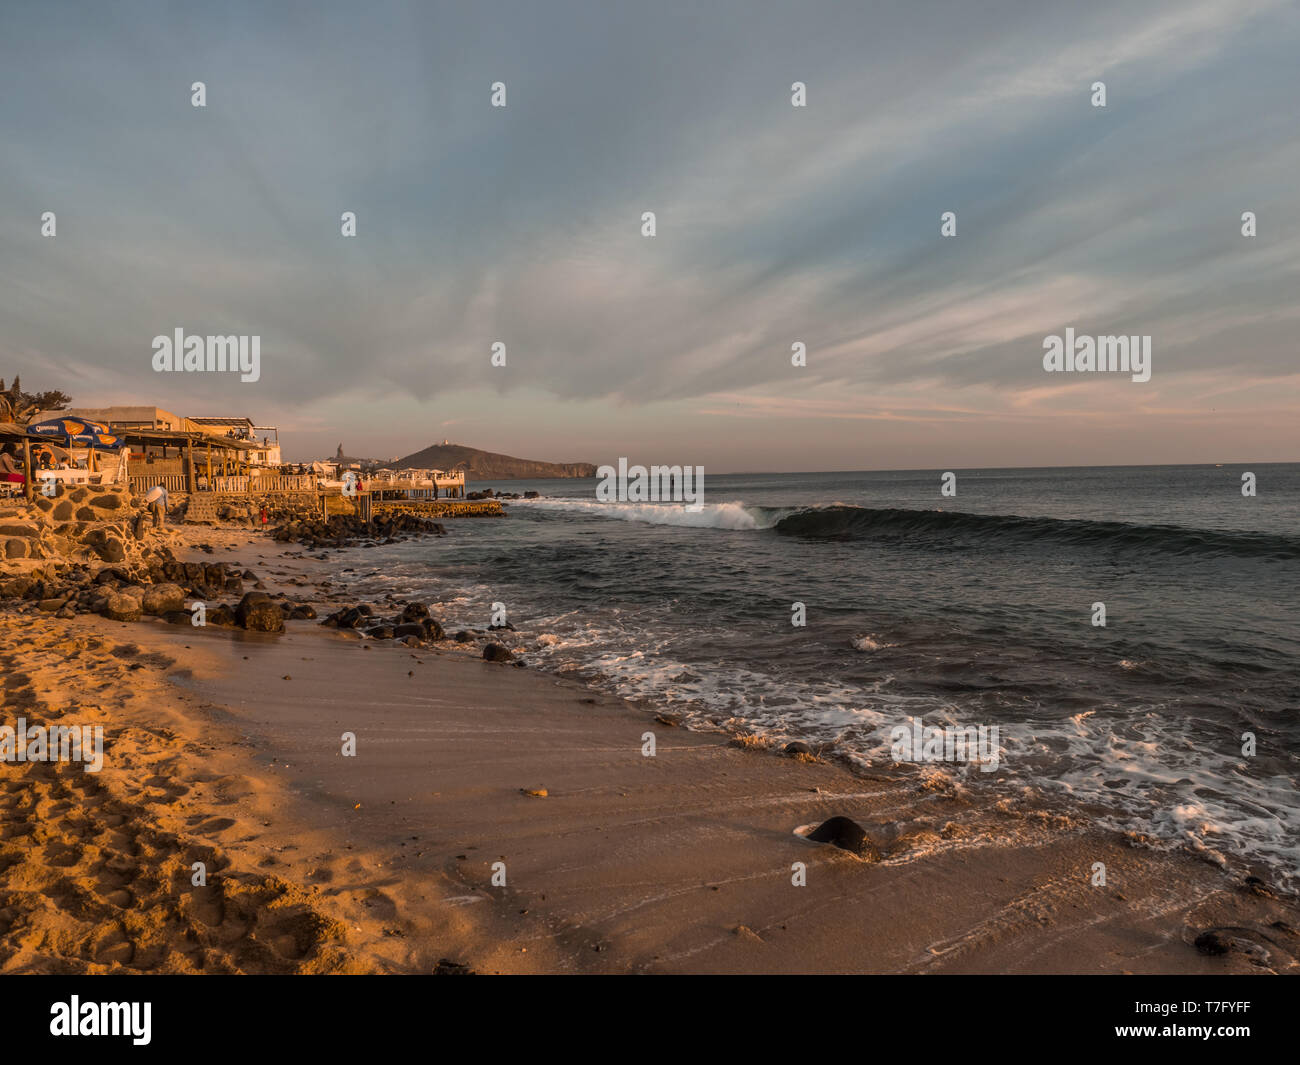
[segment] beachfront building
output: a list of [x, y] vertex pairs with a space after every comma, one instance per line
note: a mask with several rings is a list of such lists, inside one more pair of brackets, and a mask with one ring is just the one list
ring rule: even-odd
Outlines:
[[398, 470], [383, 468], [372, 472], [365, 477], [367, 488], [388, 498], [420, 499], [425, 498], [465, 498], [465, 469], [450, 471], [406, 468]]
[[183, 417], [155, 406], [111, 406], [47, 412], [51, 424], [29, 433], [25, 426], [12, 426], [0, 445], [5, 445], [3, 495], [30, 497], [49, 479], [70, 485], [121, 485], [140, 496], [159, 486], [184, 505], [187, 520], [215, 520], [222, 507], [252, 505], [266, 512], [280, 506], [292, 512], [350, 513], [369, 518], [373, 513], [407, 511], [428, 516], [489, 511], [466, 499], [466, 470], [375, 468], [376, 463], [344, 457], [341, 444], [335, 460], [289, 466], [282, 464], [277, 426], [260, 426], [248, 417], [211, 415]]
[[281, 465], [281, 453], [277, 426], [257, 426], [251, 419], [244, 417], [186, 417], [187, 429], [211, 436], [226, 437], [251, 445], [248, 452], [248, 461], [252, 466], [267, 467]]
[[80, 418], [103, 423], [113, 428], [176, 431], [184, 431], [186, 419], [156, 406], [111, 406], [99, 408], [73, 407], [65, 409], [35, 412], [30, 419], [30, 423], [38, 423], [52, 418], [63, 417]]
[[248, 457], [250, 446], [247, 442], [193, 431], [179, 431], [121, 428], [117, 431], [127, 446], [127, 476], [134, 491], [145, 491], [158, 484], [173, 493], [246, 491], [251, 464]]

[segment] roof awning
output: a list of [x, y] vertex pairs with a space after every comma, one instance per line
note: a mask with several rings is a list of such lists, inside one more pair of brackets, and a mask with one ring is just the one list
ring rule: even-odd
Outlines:
[[45, 441], [41, 436], [29, 432], [25, 426], [10, 422], [0, 422], [0, 441], [13, 442], [24, 440]]

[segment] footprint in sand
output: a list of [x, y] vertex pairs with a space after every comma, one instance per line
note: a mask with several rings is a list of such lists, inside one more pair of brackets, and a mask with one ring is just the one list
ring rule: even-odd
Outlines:
[[190, 820], [192, 824], [194, 820], [199, 820], [203, 823], [193, 825], [193, 830], [197, 833], [204, 835], [218, 834], [226, 831], [237, 823], [234, 819], [222, 817], [216, 817], [203, 821], [201, 817]]

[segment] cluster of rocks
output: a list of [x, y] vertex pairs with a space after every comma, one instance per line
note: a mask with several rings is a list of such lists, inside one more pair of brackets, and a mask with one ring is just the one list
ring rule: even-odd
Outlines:
[[[346, 630], [354, 630], [372, 639], [394, 640], [413, 647], [422, 646], [448, 638], [441, 624], [431, 616], [428, 607], [418, 602], [408, 602], [398, 615], [384, 618], [369, 604], [359, 604], [341, 609], [327, 616], [320, 622], [321, 626]], [[488, 661], [507, 662], [516, 660], [514, 654], [500, 643], [490, 642], [484, 647], [483, 658]], [[471, 643], [485, 634], [478, 630], [462, 630], [449, 637], [457, 643]], [[494, 626], [496, 630], [514, 626]]]
[[422, 646], [430, 642], [444, 640], [445, 634], [441, 624], [431, 616], [427, 607], [419, 602], [410, 602], [405, 605], [400, 614], [390, 618], [381, 617], [370, 604], [360, 604], [338, 610], [324, 618], [320, 624], [326, 627], [349, 630], [357, 630], [374, 639], [390, 639], [403, 642], [410, 646]]
[[[236, 628], [248, 631], [276, 633], [284, 631], [286, 620], [315, 619], [318, 615], [310, 604], [293, 602], [283, 593], [276, 596], [257, 590], [246, 592], [237, 604], [217, 603], [206, 607], [204, 625], [225, 628]], [[161, 612], [162, 619], [175, 624], [194, 624], [193, 614], [186, 610]]]
[[[152, 615], [176, 624], [194, 624], [193, 603], [203, 603], [203, 624], [268, 632], [283, 631], [285, 618], [316, 618], [311, 605], [290, 603], [285, 595], [274, 598], [262, 591], [244, 591], [244, 581], [258, 581], [255, 573], [218, 563], [183, 563], [174, 559], [165, 547], [144, 561], [129, 567], [104, 567], [96, 569], [84, 564], [50, 565], [25, 574], [0, 579], [0, 597], [31, 601], [37, 610], [66, 618], [82, 613], [98, 614], [116, 621], [133, 622]], [[223, 603], [217, 600], [224, 596], [243, 596], [236, 603]]]
[[522, 495], [518, 493], [505, 493], [498, 490], [485, 489], [481, 491], [473, 491], [466, 494], [465, 499], [470, 500], [501, 499], [511, 500], [540, 498], [539, 491], [525, 491]]
[[333, 515], [327, 519], [315, 518], [294, 519], [274, 529], [271, 534], [276, 541], [302, 543], [312, 548], [345, 547], [360, 542], [394, 543], [404, 534], [426, 534], [443, 535], [446, 531], [441, 524], [409, 513], [397, 512], [368, 522], [353, 515]]

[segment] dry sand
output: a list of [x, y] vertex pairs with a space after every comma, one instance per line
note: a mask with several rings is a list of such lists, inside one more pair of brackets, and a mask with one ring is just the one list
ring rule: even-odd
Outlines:
[[[472, 659], [451, 649], [415, 650], [291, 622], [285, 636], [0, 613], [0, 664], [6, 676], [2, 724], [16, 719], [104, 724], [109, 746], [101, 774], [73, 765], [0, 765], [0, 971], [430, 972], [462, 964], [477, 972], [1297, 972], [1299, 908], [1202, 860], [1097, 829], [1086, 810], [1054, 814], [892, 767], [867, 777], [827, 761], [794, 758], [656, 721], [655, 714], [548, 675]], [[244, 532], [186, 534], [308, 596], [321, 563]], [[795, 833], [838, 813], [858, 820], [886, 849], [875, 863]], [[1217, 927], [1236, 947], [1222, 956], [1197, 951], [1195, 937]], [[207, 887], [191, 885], [193, 862], [207, 863]], [[1107, 887], [1091, 886], [1093, 863], [1106, 863]], [[356, 757], [342, 756], [344, 732], [356, 734]], [[656, 756], [643, 755], [644, 733], [656, 736]], [[798, 862], [806, 868], [806, 887], [792, 884]]]

